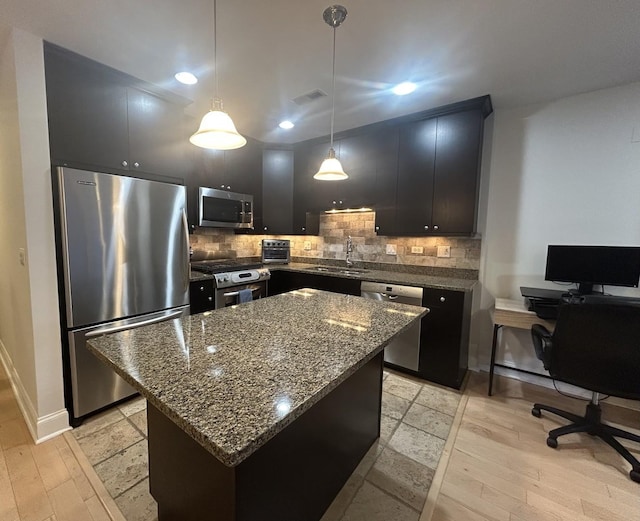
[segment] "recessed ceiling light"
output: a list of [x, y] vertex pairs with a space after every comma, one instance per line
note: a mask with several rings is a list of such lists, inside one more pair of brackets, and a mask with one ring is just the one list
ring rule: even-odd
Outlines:
[[189, 72], [183, 71], [184, 72], [179, 72], [175, 74], [175, 77], [177, 81], [186, 85], [191, 85], [195, 84], [199, 81], [198, 80], [196, 76]]
[[291, 129], [294, 127], [294, 123], [288, 120], [285, 120], [279, 123], [279, 127], [283, 129]]
[[401, 96], [409, 94], [415, 91], [417, 87], [416, 83], [408, 82], [403, 82], [392, 88], [392, 92], [397, 95]]

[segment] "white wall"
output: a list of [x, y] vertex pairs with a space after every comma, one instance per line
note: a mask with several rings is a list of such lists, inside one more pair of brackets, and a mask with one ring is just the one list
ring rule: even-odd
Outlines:
[[[0, 356], [10, 376], [21, 408], [33, 438], [42, 440], [68, 427], [68, 416], [64, 406], [60, 333], [58, 307], [53, 218], [44, 71], [43, 43], [41, 39], [18, 29], [13, 29], [7, 41], [3, 42], [0, 66]], [[26, 265], [19, 262], [19, 249], [25, 249]]]
[[[544, 280], [547, 244], [640, 245], [640, 82], [628, 85], [565, 98], [553, 102], [495, 112], [488, 180], [489, 188], [486, 197], [486, 219], [479, 221], [483, 238], [480, 276], [482, 299], [480, 315], [482, 323], [475, 327], [473, 343], [478, 343], [478, 362], [481, 367], [488, 367], [491, 342], [491, 326], [488, 312], [495, 298], [521, 298], [519, 286], [561, 288]], [[497, 361], [544, 374], [541, 364], [534, 356], [528, 332], [507, 329], [504, 333]], [[609, 293], [640, 296], [638, 289], [606, 287]]]

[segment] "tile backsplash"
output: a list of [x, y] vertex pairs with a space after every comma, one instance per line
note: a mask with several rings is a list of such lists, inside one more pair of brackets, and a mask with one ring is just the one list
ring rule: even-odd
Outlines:
[[[377, 236], [374, 230], [375, 212], [362, 212], [360, 213], [326, 214], [320, 215], [320, 236], [272, 236], [234, 234], [232, 230], [213, 228], [198, 228], [191, 236], [191, 245], [194, 250], [206, 250], [222, 257], [256, 257], [261, 255], [261, 240], [266, 237], [291, 239], [291, 256], [301, 260], [308, 260], [314, 262], [321, 259], [344, 260], [346, 253], [346, 238], [352, 236], [353, 246], [352, 259], [356, 262], [368, 262], [470, 270], [479, 270], [481, 238], [433, 237], [403, 237]], [[450, 258], [437, 257], [437, 246], [450, 246]], [[386, 253], [388, 244], [395, 247], [396, 255]]]

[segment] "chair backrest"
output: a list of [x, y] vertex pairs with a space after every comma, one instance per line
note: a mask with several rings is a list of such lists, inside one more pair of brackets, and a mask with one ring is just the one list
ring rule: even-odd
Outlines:
[[636, 304], [624, 304], [617, 302], [601, 302], [593, 303], [587, 302], [579, 304], [566, 304], [561, 306], [553, 335], [552, 346], [549, 355], [549, 372], [555, 379], [597, 392], [632, 399], [640, 399], [640, 306]]

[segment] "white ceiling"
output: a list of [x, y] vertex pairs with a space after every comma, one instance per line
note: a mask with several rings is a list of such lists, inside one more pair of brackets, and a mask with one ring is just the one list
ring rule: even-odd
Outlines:
[[[490, 93], [495, 108], [519, 106], [640, 80], [640, 0], [363, 0], [343, 0], [350, 14], [337, 32], [336, 131], [342, 130]], [[330, 0], [218, 0], [218, 61], [220, 94], [240, 133], [268, 142], [295, 142], [329, 133], [331, 99], [327, 97], [300, 108], [289, 100], [317, 88], [331, 93], [332, 30], [321, 17]], [[208, 109], [213, 93], [213, 0], [57, 0], [0, 0], [0, 43], [13, 25], [81, 54], [178, 93], [195, 101], [186, 111], [198, 119]], [[388, 93], [389, 86], [409, 78], [421, 85], [413, 95], [399, 98]], [[202, 80], [194, 87], [183, 87], [172, 78], [181, 69], [194, 70]], [[296, 128], [287, 132], [276, 127], [286, 117], [296, 122]]]

